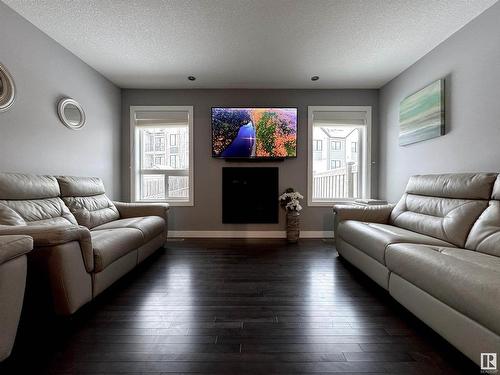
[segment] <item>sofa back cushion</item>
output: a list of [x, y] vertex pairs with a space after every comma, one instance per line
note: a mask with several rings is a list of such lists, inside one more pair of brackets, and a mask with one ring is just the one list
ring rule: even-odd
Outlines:
[[78, 224], [74, 216], [73, 216], [60, 197], [59, 185], [54, 177], [48, 176], [31, 175], [11, 173], [0, 173], [0, 225], [61, 225]]
[[489, 173], [466, 173], [462, 174], [422, 175], [412, 176], [409, 181], [405, 192], [391, 214], [391, 223], [396, 226], [443, 240], [460, 247], [464, 247], [467, 236], [475, 222], [487, 207], [497, 174]]
[[484, 253], [496, 256], [500, 256], [500, 175], [499, 175], [494, 185], [492, 195], [487, 208], [480, 216], [473, 226], [470, 232], [465, 245], [466, 249], [475, 250]]
[[106, 196], [104, 186], [100, 178], [92, 177], [83, 177], [61, 176], [57, 178], [61, 192], [61, 195], [64, 202], [76, 218], [79, 224], [85, 226], [90, 229], [97, 226], [119, 219], [119, 215], [118, 211], [110, 199]]

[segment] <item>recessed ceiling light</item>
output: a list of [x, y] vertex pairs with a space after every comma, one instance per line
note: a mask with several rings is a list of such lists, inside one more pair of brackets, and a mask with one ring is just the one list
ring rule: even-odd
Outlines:
[[319, 76], [312, 76], [311, 79], [313, 81], [318, 81], [319, 80]]
[[189, 79], [187, 80], [194, 81], [196, 80], [196, 77], [192, 76], [188, 76], [187, 78]]

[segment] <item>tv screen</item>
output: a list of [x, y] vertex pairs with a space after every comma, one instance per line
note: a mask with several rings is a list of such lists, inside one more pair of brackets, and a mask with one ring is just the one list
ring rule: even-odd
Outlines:
[[297, 148], [296, 144], [297, 138], [297, 108], [212, 108], [212, 156], [222, 158], [253, 158], [257, 159], [274, 158], [287, 158], [296, 157]]

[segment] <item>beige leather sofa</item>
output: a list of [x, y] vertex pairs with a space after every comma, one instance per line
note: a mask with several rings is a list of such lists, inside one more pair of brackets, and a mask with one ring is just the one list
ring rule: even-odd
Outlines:
[[59, 314], [66, 315], [71, 314], [87, 303], [153, 253], [165, 244], [167, 233], [168, 204], [134, 204], [111, 201], [106, 195], [102, 181], [98, 178], [80, 177], [58, 177], [0, 173], [0, 234], [25, 234], [33, 237], [35, 250], [29, 255], [30, 263], [36, 272], [45, 276], [50, 287], [55, 311]]
[[10, 355], [16, 335], [24, 297], [27, 267], [26, 254], [32, 250], [33, 246], [32, 238], [28, 236], [0, 236], [0, 338], [0, 361], [2, 361]]
[[424, 175], [411, 177], [402, 198], [396, 206], [356, 206], [338, 205], [334, 206], [336, 247], [340, 255], [365, 273], [392, 295], [398, 301], [476, 363], [480, 363], [481, 353], [500, 353], [500, 176], [492, 173], [474, 173], [470, 174]]

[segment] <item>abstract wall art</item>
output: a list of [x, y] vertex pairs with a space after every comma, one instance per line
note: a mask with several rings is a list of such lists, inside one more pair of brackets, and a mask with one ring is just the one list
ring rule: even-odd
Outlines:
[[413, 94], [407, 97], [400, 103], [399, 116], [399, 144], [403, 146], [441, 136], [445, 134], [444, 88], [444, 79], [439, 79]]

